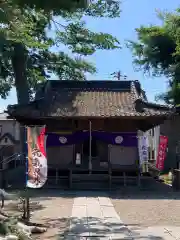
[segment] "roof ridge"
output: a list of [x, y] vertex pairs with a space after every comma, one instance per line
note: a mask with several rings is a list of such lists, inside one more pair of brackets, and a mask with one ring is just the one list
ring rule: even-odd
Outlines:
[[130, 89], [132, 97], [134, 102], [138, 99], [139, 99], [139, 94], [138, 96], [137, 90], [135, 85], [135, 81], [132, 81], [131, 84], [131, 89]]
[[163, 108], [168, 110], [172, 110], [174, 108], [166, 104], [162, 105], [164, 104], [158, 104], [153, 102], [145, 101], [142, 99], [137, 99], [140, 100], [142, 104], [143, 104], [148, 108], [149, 107], [150, 108], [154, 107], [152, 108], [156, 108], [159, 109], [157, 108], [162, 109]]
[[96, 89], [100, 89], [102, 90], [107, 89], [112, 90], [114, 87], [114, 90], [130, 90], [130, 85], [132, 81], [111, 81], [113, 80], [105, 81], [101, 80], [95, 81], [72, 81], [68, 80], [58, 81], [56, 80], [52, 81], [53, 80], [49, 81], [49, 85], [50, 84], [52, 89], [56, 89], [60, 87], [64, 89], [68, 89], [70, 88], [71, 90], [78, 89], [83, 89], [88, 88], [86, 89], [91, 89], [95, 88], [96, 91]]

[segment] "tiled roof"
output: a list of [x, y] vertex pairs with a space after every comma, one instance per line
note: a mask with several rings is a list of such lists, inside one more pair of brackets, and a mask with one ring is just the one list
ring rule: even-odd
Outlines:
[[120, 117], [129, 116], [127, 117], [136, 116], [153, 116], [168, 115], [170, 111], [170, 108], [154, 104], [149, 104], [144, 97], [145, 95], [138, 81], [87, 81], [83, 82], [65, 81], [48, 81], [45, 87], [36, 95], [42, 97], [42, 99], [34, 101], [27, 106], [15, 106], [8, 109], [13, 115], [13, 111], [23, 116], [30, 114], [32, 114], [36, 117], [100, 117]]

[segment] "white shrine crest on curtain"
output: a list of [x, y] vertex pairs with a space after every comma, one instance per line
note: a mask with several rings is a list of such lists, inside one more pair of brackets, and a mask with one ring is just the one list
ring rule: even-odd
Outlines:
[[67, 143], [67, 138], [65, 137], [59, 137], [59, 141], [63, 144]]
[[117, 144], [121, 144], [123, 141], [123, 137], [121, 136], [117, 136], [115, 139], [115, 143]]

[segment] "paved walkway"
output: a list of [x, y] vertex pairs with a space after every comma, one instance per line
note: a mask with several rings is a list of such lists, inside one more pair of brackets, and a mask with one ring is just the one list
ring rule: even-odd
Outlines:
[[142, 230], [132, 230], [123, 224], [119, 216], [116, 212], [113, 206], [109, 197], [104, 194], [100, 194], [99, 196], [88, 196], [88, 194], [81, 192], [75, 197], [73, 206], [72, 213], [70, 220], [70, 227], [66, 239], [69, 240], [92, 240], [100, 239], [105, 240], [117, 240], [124, 239], [128, 240], [137, 239], [166, 240], [180, 240], [180, 229], [171, 229], [167, 227], [153, 228], [149, 228]]

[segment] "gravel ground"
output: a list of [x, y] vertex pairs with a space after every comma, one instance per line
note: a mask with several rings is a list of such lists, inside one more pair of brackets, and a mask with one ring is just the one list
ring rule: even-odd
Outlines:
[[[56, 190], [52, 191], [48, 190], [45, 192], [41, 191], [37, 192], [38, 194], [34, 194], [30, 201], [31, 207], [31, 211], [32, 215], [31, 222], [39, 223], [44, 224], [48, 227], [48, 231], [44, 234], [42, 234], [34, 236], [34, 239], [43, 240], [59, 239], [59, 236], [62, 236], [67, 230], [69, 226], [69, 217], [71, 216], [72, 208], [74, 197], [74, 195], [67, 192], [63, 192]], [[5, 204], [5, 208], [4, 210], [9, 213], [18, 214], [16, 213], [20, 214], [20, 210], [19, 212], [17, 206], [17, 201], [6, 201]]]
[[32, 221], [38, 223], [36, 222], [42, 223], [48, 226], [48, 231], [44, 234], [39, 235], [41, 236], [34, 238], [37, 239], [46, 240], [46, 239], [50, 240], [51, 239], [59, 239], [59, 236], [63, 236], [66, 232], [68, 230], [69, 224], [69, 217], [71, 216], [73, 201], [74, 196], [71, 194], [66, 194], [68, 193], [58, 195], [58, 192], [55, 191], [53, 194], [55, 196], [47, 197], [40, 197], [35, 200], [38, 200], [41, 205], [42, 209], [35, 211], [32, 217]]
[[114, 206], [120, 217], [124, 223], [130, 226], [144, 227], [155, 226], [168, 226], [166, 225], [180, 226], [180, 193], [176, 193], [172, 191], [139, 191], [141, 190], [134, 191], [129, 190], [125, 191], [121, 191], [111, 196], [112, 202]]

